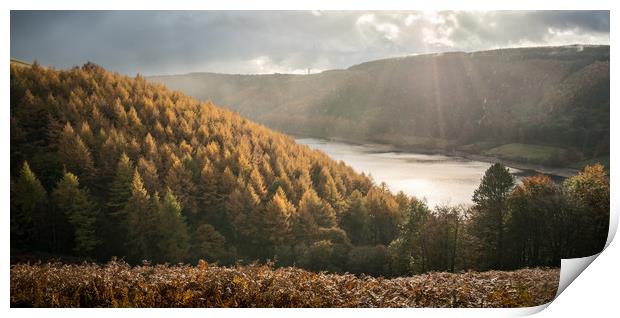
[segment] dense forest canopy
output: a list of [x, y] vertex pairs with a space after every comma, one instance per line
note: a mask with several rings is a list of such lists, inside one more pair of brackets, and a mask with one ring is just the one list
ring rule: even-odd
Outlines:
[[196, 262], [201, 259], [222, 264], [272, 260], [279, 266], [293, 265], [308, 269], [381, 275], [401, 275], [438, 270], [453, 271], [465, 269], [514, 268], [526, 266], [557, 266], [561, 257], [587, 256], [600, 251], [606, 239], [609, 214], [609, 182], [601, 165], [593, 165], [559, 185], [542, 176], [527, 178], [519, 185], [502, 164], [493, 165], [482, 178], [480, 187], [473, 195], [474, 207], [433, 207], [402, 193], [395, 194], [341, 162], [335, 162], [321, 152], [296, 144], [292, 138], [242, 118], [238, 114], [150, 83], [139, 75], [134, 78], [113, 74], [92, 63], [65, 71], [35, 65], [11, 65], [11, 253], [43, 252], [107, 260], [116, 255], [134, 264], [147, 260], [155, 262]]
[[[421, 55], [379, 60], [356, 65], [344, 70], [333, 70], [307, 75], [274, 74], [270, 75], [231, 75], [208, 73], [193, 73], [185, 75], [155, 76], [149, 79], [203, 100], [209, 100], [237, 111], [242, 115], [288, 133], [321, 137], [339, 137], [357, 141], [383, 142], [407, 147], [458, 150], [552, 165], [564, 165], [586, 159], [603, 157], [609, 154], [609, 46], [573, 46], [506, 49], [468, 53], [459, 52]], [[545, 156], [529, 158], [528, 152], [543, 150]]]

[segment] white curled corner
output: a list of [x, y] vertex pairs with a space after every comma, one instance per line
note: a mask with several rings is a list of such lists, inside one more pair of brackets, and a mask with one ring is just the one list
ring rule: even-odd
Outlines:
[[[569, 259], [562, 259], [561, 262], [559, 286], [555, 298], [557, 298], [585, 269], [589, 265], [610, 245], [616, 233], [618, 226], [618, 217], [619, 217], [617, 209], [612, 208], [610, 212], [610, 220], [608, 236], [605, 246], [600, 253], [590, 256], [581, 258]], [[611, 207], [616, 207], [618, 206], [612, 203]]]
[[[607, 240], [605, 246], [602, 251], [594, 255], [580, 258], [564, 259], [561, 260], [559, 284], [554, 300], [591, 264], [610, 244], [615, 236], [618, 227], [620, 211], [619, 213], [617, 209], [612, 208], [610, 212], [610, 222]], [[533, 307], [521, 308], [521, 310], [514, 312], [515, 316], [522, 316], [535, 314], [547, 308], [553, 301], [553, 300], [545, 304]], [[614, 201], [612, 198], [612, 207], [615, 207]]]

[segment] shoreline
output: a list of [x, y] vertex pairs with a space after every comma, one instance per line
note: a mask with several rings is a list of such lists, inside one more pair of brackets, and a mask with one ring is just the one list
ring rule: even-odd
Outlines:
[[291, 134], [288, 135], [295, 139], [303, 139], [308, 138], [358, 145], [375, 146], [384, 148], [386, 152], [403, 152], [438, 155], [463, 158], [474, 161], [478, 161], [490, 163], [501, 163], [509, 168], [538, 173], [562, 179], [571, 177], [577, 174], [580, 170], [566, 167], [552, 167], [514, 161], [492, 156], [477, 154], [456, 150], [451, 151], [440, 148], [431, 149], [427, 148], [412, 146], [407, 146], [383, 143], [378, 143], [370, 141], [364, 142], [349, 139], [341, 137], [326, 137]]

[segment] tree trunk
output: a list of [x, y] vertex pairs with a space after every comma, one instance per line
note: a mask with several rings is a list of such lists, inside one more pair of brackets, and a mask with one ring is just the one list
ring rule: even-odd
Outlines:
[[458, 236], [459, 222], [458, 218], [456, 218], [455, 223], [455, 228], [453, 241], [453, 245], [450, 270], [452, 272], [454, 272], [455, 268], [455, 262], [456, 256], [457, 244]]

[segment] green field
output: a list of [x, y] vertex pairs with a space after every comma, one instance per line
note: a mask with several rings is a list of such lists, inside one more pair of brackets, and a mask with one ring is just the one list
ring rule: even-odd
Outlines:
[[567, 151], [565, 149], [557, 147], [536, 145], [530, 144], [510, 143], [512, 144], [507, 144], [493, 148], [484, 152], [485, 155], [495, 156], [504, 159], [530, 163], [549, 163], [565, 156]]
[[497, 142], [481, 141], [480, 142], [476, 142], [471, 144], [464, 145], [457, 147], [458, 150], [467, 152], [472, 153], [482, 153], [486, 150], [494, 147], [497, 146]]
[[585, 160], [570, 164], [569, 167], [572, 168], [581, 170], [582, 169], [587, 165], [591, 165], [596, 163], [600, 163], [604, 165], [606, 173], [609, 175], [610, 163], [610, 159], [609, 155], [605, 155], [607, 156], [603, 156], [591, 159]]

